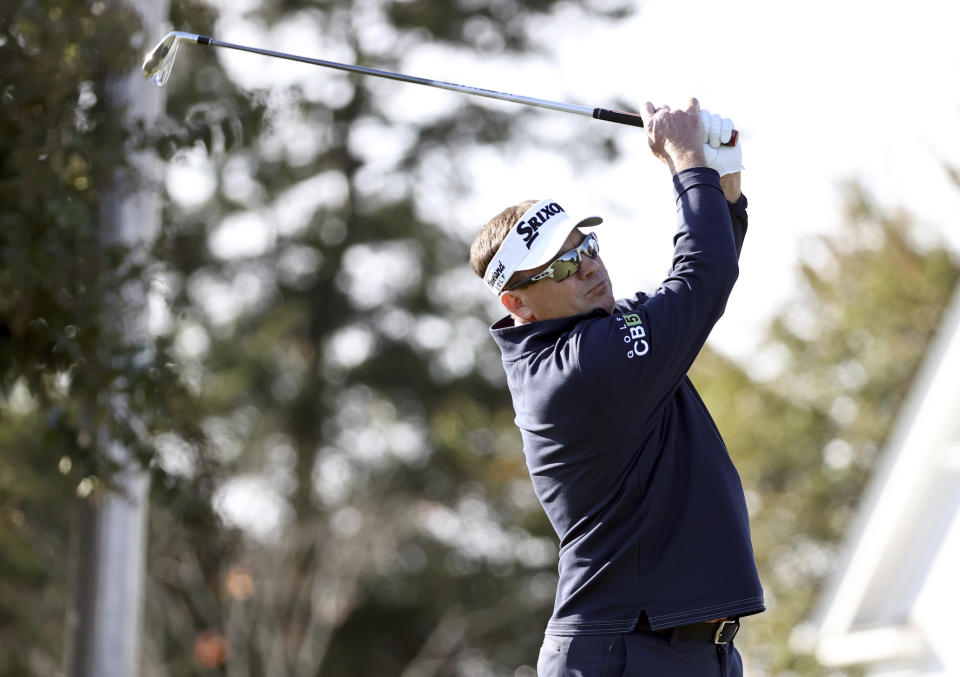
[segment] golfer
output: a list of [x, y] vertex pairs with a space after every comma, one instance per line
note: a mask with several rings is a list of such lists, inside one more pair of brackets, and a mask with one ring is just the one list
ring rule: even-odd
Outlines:
[[653, 294], [615, 300], [596, 234], [580, 230], [600, 224], [599, 217], [575, 218], [554, 200], [531, 201], [506, 209], [485, 226], [471, 247], [471, 265], [509, 313], [490, 328], [500, 348], [533, 487], [559, 538], [559, 577], [555, 603], [538, 660], [539, 676], [741, 676], [742, 663], [733, 642], [742, 617], [764, 611], [763, 594], [752, 550], [747, 510], [740, 478], [715, 425], [686, 374], [723, 311], [738, 274], [738, 258], [747, 226], [746, 199], [740, 193], [741, 146], [721, 145], [731, 137], [732, 121], [701, 110], [695, 98], [683, 109], [646, 105], [649, 148], [671, 171], [678, 214], [672, 270]]

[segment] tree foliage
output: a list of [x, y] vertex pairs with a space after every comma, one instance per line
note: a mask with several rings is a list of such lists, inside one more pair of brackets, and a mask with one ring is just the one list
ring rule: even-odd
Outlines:
[[917, 242], [922, 230], [903, 210], [882, 210], [858, 183], [844, 185], [844, 208], [837, 233], [809, 242], [808, 259], [800, 268], [801, 291], [773, 321], [759, 357], [777, 363], [776, 375], [754, 383], [742, 368], [707, 352], [698, 362], [693, 374], [740, 470], [748, 497], [755, 549], [768, 600], [768, 612], [750, 620], [742, 644], [754, 667], [765, 673], [822, 674], [814, 659], [791, 644], [791, 632], [810, 618], [822, 582], [840, 565], [840, 550], [865, 483], [869, 479], [927, 347], [960, 276], [958, 264], [942, 245], [922, 246]]
[[[108, 12], [104, 3], [39, 1], [11, 6], [0, 15], [0, 237], [0, 511], [0, 675], [51, 674], [58, 668], [59, 647], [63, 645], [71, 496], [93, 491], [97, 477], [109, 475], [110, 460], [94, 450], [98, 426], [120, 422], [105, 397], [108, 392], [123, 392], [142, 403], [153, 402], [163, 379], [141, 352], [122, 343], [114, 324], [104, 322], [106, 292], [139, 275], [120, 248], [103, 246], [98, 216], [116, 171], [124, 166], [129, 133], [106, 104], [106, 75], [134, 68], [138, 56], [126, 46], [137, 25], [133, 13], [120, 7]], [[130, 439], [134, 438], [128, 420], [116, 427]]]

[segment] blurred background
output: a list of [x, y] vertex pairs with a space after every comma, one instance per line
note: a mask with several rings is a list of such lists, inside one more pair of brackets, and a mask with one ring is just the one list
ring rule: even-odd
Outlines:
[[650, 156], [642, 130], [249, 55], [184, 45], [165, 90], [154, 89], [138, 73], [143, 55], [169, 30], [571, 103], [641, 111], [644, 100], [681, 104], [692, 94], [741, 128], [751, 220], [738, 287], [692, 374], [742, 474], [769, 611], [748, 621], [738, 642], [749, 675], [960, 674], [946, 613], [960, 603], [952, 565], [960, 563], [960, 388], [945, 378], [960, 366], [960, 137], [960, 90], [950, 84], [960, 60], [952, 42], [960, 11], [948, 3], [814, 2], [788, 8], [747, 0], [722, 3], [625, 0], [404, 0], [169, 0], [20, 0], [0, 21], [0, 677], [25, 675], [531, 677], [556, 585], [556, 539], [531, 490], [496, 347], [487, 334], [499, 306], [467, 266], [467, 248], [480, 227], [502, 208], [528, 198], [554, 197], [572, 212], [604, 215], [603, 251], [618, 297], [653, 288], [669, 266], [675, 216], [667, 170]]

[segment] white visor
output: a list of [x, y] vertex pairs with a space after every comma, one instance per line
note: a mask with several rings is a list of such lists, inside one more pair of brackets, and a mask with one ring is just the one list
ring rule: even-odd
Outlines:
[[534, 205], [524, 213], [507, 234], [487, 268], [484, 277], [485, 284], [498, 296], [516, 271], [533, 269], [548, 263], [557, 257], [571, 231], [577, 227], [591, 227], [602, 223], [602, 218], [594, 216], [574, 221], [554, 200], [546, 199]]

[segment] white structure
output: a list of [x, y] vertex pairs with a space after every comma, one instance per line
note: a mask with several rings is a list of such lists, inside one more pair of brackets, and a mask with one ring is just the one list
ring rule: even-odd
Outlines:
[[819, 611], [811, 621], [810, 647], [826, 667], [861, 665], [870, 676], [960, 675], [960, 449], [960, 293], [958, 289], [919, 372], [850, 533], [846, 558], [824, 591]]

